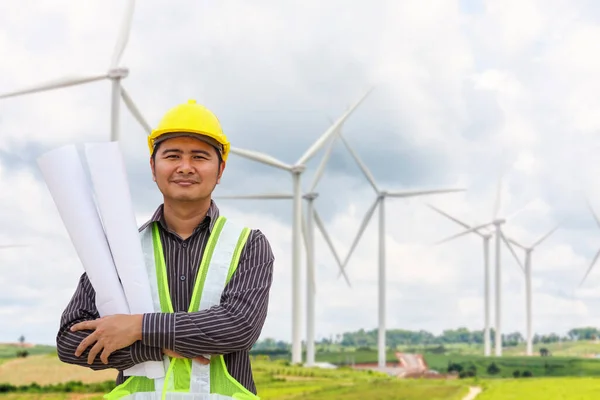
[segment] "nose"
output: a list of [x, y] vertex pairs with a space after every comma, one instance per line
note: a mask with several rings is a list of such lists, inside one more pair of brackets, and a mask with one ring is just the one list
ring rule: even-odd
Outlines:
[[193, 168], [190, 159], [187, 157], [181, 157], [180, 162], [177, 169], [177, 173], [182, 174], [189, 174], [193, 173]]

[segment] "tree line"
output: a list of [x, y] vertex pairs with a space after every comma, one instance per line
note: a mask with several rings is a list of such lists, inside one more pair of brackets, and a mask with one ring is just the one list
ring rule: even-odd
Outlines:
[[[439, 336], [424, 330], [415, 331], [398, 329], [386, 331], [386, 345], [393, 348], [400, 346], [429, 345], [460, 344], [483, 345], [483, 330], [471, 331], [463, 326], [457, 329], [444, 330]], [[377, 344], [377, 330], [367, 330], [361, 329], [354, 332], [347, 332], [316, 341], [317, 346], [334, 346], [364, 348], [375, 348]], [[600, 329], [592, 327], [571, 328], [564, 336], [555, 333], [545, 334], [535, 334], [533, 338], [534, 344], [543, 343], [555, 343], [561, 341], [594, 340], [600, 337]], [[290, 349], [291, 345], [286, 342], [270, 338], [266, 338], [257, 342], [252, 349], [256, 351], [272, 350], [277, 351], [285, 351]], [[503, 346], [507, 347], [516, 346], [525, 342], [525, 337], [519, 332], [502, 334]], [[495, 331], [491, 329], [491, 340], [494, 345]]]

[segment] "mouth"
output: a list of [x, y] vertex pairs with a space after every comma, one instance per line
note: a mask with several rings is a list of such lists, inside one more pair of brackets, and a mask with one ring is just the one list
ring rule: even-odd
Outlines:
[[188, 180], [176, 180], [172, 182], [180, 186], [187, 187], [197, 183], [196, 181]]

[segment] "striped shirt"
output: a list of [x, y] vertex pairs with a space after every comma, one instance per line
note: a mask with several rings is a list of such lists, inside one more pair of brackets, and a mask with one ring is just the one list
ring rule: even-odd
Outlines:
[[142, 362], [163, 360], [162, 348], [169, 349], [188, 359], [207, 354], [215, 355], [222, 354], [229, 374], [255, 395], [256, 389], [250, 365], [249, 351], [258, 339], [267, 314], [269, 294], [272, 278], [274, 257], [269, 242], [260, 230], [252, 230], [241, 255], [237, 270], [222, 292], [219, 306], [192, 313], [187, 313], [200, 263], [210, 233], [219, 214], [218, 208], [213, 201], [204, 219], [195, 229], [192, 235], [184, 240], [167, 227], [163, 213], [163, 205], [159, 206], [152, 218], [141, 227], [140, 231], [152, 223], [158, 223], [168, 274], [168, 281], [174, 313], [144, 313], [142, 331], [142, 340], [110, 354], [108, 366], [102, 363], [98, 355], [91, 366], [87, 364], [87, 356], [92, 345], [78, 358], [74, 354], [77, 346], [91, 331], [70, 332], [70, 327], [76, 323], [100, 317], [95, 304], [95, 292], [86, 274], [82, 274], [74, 294], [63, 313], [57, 338], [57, 351], [62, 362], [89, 367], [95, 370], [111, 368], [119, 370], [117, 385], [125, 381], [122, 371]]

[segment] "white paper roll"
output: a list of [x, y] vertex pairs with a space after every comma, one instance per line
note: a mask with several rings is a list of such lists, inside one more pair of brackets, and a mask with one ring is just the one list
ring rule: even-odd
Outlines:
[[[37, 160], [38, 164], [61, 217], [80, 260], [96, 293], [96, 305], [100, 316], [119, 314], [130, 314], [129, 306], [119, 279], [98, 211], [94, 202], [93, 194], [78, 153], [74, 145], [68, 145], [43, 154]], [[129, 375], [146, 376], [146, 369], [143, 363], [135, 366], [129, 370]], [[152, 371], [152, 376], [156, 376], [156, 369]]]
[[[92, 181], [98, 207], [118, 274], [132, 314], [151, 313], [155, 310], [141, 243], [130, 192], [124, 161], [117, 142], [85, 144], [86, 157]], [[144, 362], [145, 375], [152, 379], [163, 377], [165, 373], [163, 362]], [[124, 372], [126, 376], [139, 372], [130, 369]]]
[[96, 292], [96, 305], [101, 316], [120, 313], [129, 314], [129, 307], [117, 275], [105, 234], [93, 198], [91, 189], [75, 146], [69, 145], [48, 152], [39, 157], [37, 161], [59, 213], [81, 262]]

